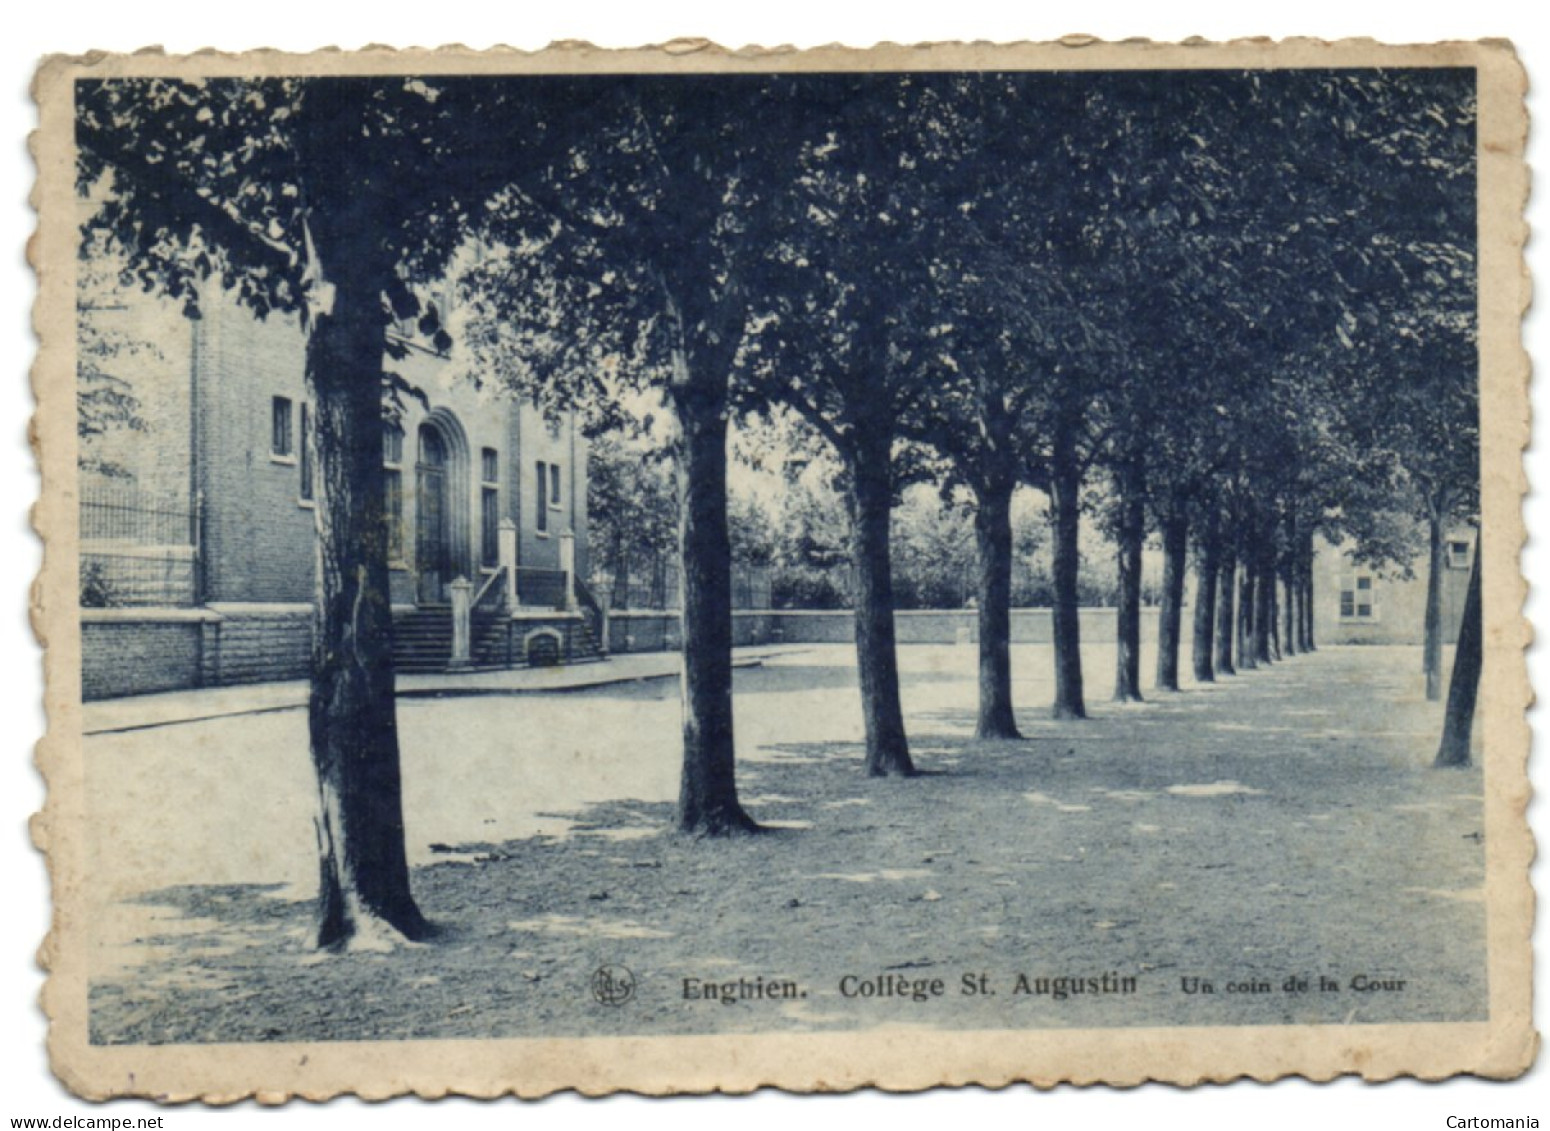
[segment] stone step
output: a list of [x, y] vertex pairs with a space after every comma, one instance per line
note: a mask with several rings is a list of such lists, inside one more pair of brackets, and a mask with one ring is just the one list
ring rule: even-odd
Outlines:
[[[416, 673], [445, 671], [451, 652], [453, 630], [450, 611], [441, 609], [422, 610], [396, 615], [394, 625], [394, 658], [396, 670]], [[499, 669], [507, 666], [507, 622], [504, 613], [486, 611], [475, 615], [472, 626], [471, 658], [474, 668]], [[571, 636], [571, 653], [565, 663], [593, 662], [604, 658], [602, 651], [586, 623], [582, 621]], [[526, 666], [526, 656], [513, 652], [511, 667]]]

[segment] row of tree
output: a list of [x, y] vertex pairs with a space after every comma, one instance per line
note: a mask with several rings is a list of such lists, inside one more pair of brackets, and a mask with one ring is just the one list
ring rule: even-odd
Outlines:
[[[728, 518], [735, 580], [755, 576], [761, 583], [740, 594], [738, 606], [783, 609], [850, 609], [854, 589], [850, 523], [843, 491], [836, 488], [834, 463], [800, 454], [782, 456], [778, 472], [750, 465], [746, 432], [732, 438], [734, 464]], [[611, 433], [594, 437], [588, 456], [589, 587], [614, 608], [676, 608], [677, 508], [669, 454], [659, 446]], [[890, 552], [897, 609], [964, 609], [977, 604], [978, 588], [973, 499], [964, 490], [918, 482], [901, 490], [891, 513]], [[1053, 604], [1046, 501], [1035, 491], [1026, 488], [1012, 499], [1013, 563], [1011, 600], [1014, 607], [1047, 607]], [[1112, 607], [1116, 602], [1117, 572], [1099, 529], [1084, 531], [1078, 592], [1084, 607]], [[1143, 601], [1155, 606], [1160, 592], [1156, 568], [1149, 568], [1143, 583]]]
[[[1432, 555], [1426, 650], [1429, 695], [1440, 687], [1440, 556], [1446, 527], [1473, 512], [1476, 495], [1472, 92], [1461, 74], [1371, 73], [1292, 76], [1107, 76], [1101, 81], [1018, 76], [838, 77], [705, 90], [649, 85], [619, 95], [632, 109], [567, 157], [581, 173], [547, 200], [513, 199], [491, 231], [508, 254], [486, 257], [471, 287], [479, 365], [574, 404], [618, 404], [613, 388], [577, 388], [577, 375], [606, 371], [605, 359], [636, 359], [610, 377], [663, 386], [685, 432], [711, 427], [714, 457], [699, 475], [687, 440], [678, 450], [686, 499], [700, 489], [724, 509], [725, 421], [734, 413], [797, 412], [842, 464], [850, 514], [859, 666], [871, 773], [911, 773], [894, 661], [889, 516], [902, 485], [929, 474], [972, 495], [980, 566], [981, 735], [1015, 737], [1008, 654], [1012, 492], [1029, 483], [1051, 498], [1057, 716], [1086, 714], [1078, 621], [1079, 520], [1085, 489], [1101, 481], [1120, 574], [1119, 696], [1139, 699], [1140, 556], [1149, 531], [1159, 533], [1166, 559], [1157, 686], [1176, 690], [1184, 582], [1192, 539], [1204, 595], [1193, 654], [1200, 679], [1234, 665], [1228, 642], [1236, 632], [1245, 667], [1311, 644], [1313, 537], [1348, 539], [1373, 560], [1404, 560], [1408, 549], [1395, 498], [1429, 525]], [[652, 260], [653, 245], [632, 245], [690, 188], [704, 201], [700, 221], [669, 244], [693, 269]], [[545, 341], [559, 293], [592, 296], [587, 333]], [[698, 146], [708, 120], [724, 159], [708, 163]], [[715, 540], [693, 539], [683, 552], [711, 567]]]
[[[796, 413], [839, 461], [850, 518], [858, 660], [870, 774], [912, 774], [895, 651], [889, 516], [904, 485], [930, 477], [971, 497], [979, 568], [980, 735], [1016, 736], [1008, 651], [1013, 492], [1028, 484], [1049, 497], [1058, 717], [1086, 714], [1078, 621], [1079, 527], [1084, 498], [1118, 546], [1120, 694], [1138, 697], [1140, 546], [1156, 531], [1166, 557], [1157, 685], [1176, 689], [1185, 573], [1193, 544], [1200, 587], [1194, 657], [1199, 678], [1311, 645], [1311, 550], [1315, 534], [1352, 540], [1371, 559], [1395, 559], [1395, 508], [1423, 517], [1435, 533], [1474, 510], [1478, 487], [1475, 393], [1473, 87], [1465, 71], [559, 76], [489, 79], [117, 80], [78, 84], [79, 185], [104, 203], [90, 223], [126, 249], [136, 279], [196, 306], [202, 280], [216, 276], [257, 312], [294, 311], [307, 331], [307, 379], [317, 418], [319, 593], [310, 722], [319, 781], [324, 943], [376, 924], [423, 935], [404, 864], [379, 447], [386, 326], [408, 316], [466, 360], [469, 375], [586, 414], [599, 432], [651, 411], [666, 417], [676, 480], [684, 652], [684, 754], [677, 824], [691, 834], [720, 835], [755, 829], [736, 796], [732, 727], [728, 427], [734, 416]], [[472, 240], [452, 338], [415, 284], [437, 279]], [[1424, 653], [1440, 673], [1435, 630]]]

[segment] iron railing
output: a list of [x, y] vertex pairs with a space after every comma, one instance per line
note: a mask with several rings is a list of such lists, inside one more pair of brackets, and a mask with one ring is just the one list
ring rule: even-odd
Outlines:
[[603, 651], [607, 651], [606, 619], [600, 605], [592, 591], [578, 576], [574, 582], [578, 608], [593, 639]]
[[[596, 593], [606, 596], [612, 609], [664, 610], [677, 609], [679, 602], [678, 568], [676, 563], [670, 561], [648, 566], [643, 572], [631, 574], [624, 585], [605, 570], [593, 572], [591, 583]], [[771, 606], [771, 572], [768, 567], [734, 564], [732, 571], [732, 606], [737, 609], [765, 609]]]
[[191, 546], [199, 544], [199, 508], [195, 506], [148, 505], [132, 487], [105, 487], [93, 485], [83, 488], [80, 503], [80, 537], [83, 542], [111, 542], [139, 546]]
[[470, 608], [477, 613], [485, 603], [490, 604], [492, 611], [499, 608], [504, 602], [505, 591], [503, 581], [507, 567], [501, 566], [482, 584], [471, 601]]
[[93, 484], [83, 487], [79, 510], [80, 534], [80, 603], [82, 607], [158, 606], [191, 606], [200, 602], [201, 508], [197, 499], [192, 506], [147, 503], [132, 484]]

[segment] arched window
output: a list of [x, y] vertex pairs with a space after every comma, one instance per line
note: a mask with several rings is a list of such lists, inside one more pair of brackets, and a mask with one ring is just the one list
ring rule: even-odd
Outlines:
[[414, 568], [417, 576], [418, 601], [430, 604], [445, 604], [450, 598], [449, 585], [457, 577], [470, 577], [478, 565], [477, 518], [476, 506], [470, 499], [470, 490], [474, 476], [466, 434], [455, 416], [444, 409], [433, 409], [416, 431], [416, 460]]
[[456, 572], [452, 542], [455, 515], [450, 504], [447, 470], [448, 452], [445, 440], [435, 425], [426, 422], [418, 430], [417, 486], [416, 491], [417, 521], [416, 559], [421, 602], [441, 603], [448, 599], [446, 588]]
[[430, 425], [422, 425], [419, 431], [419, 464], [429, 468], [444, 469], [447, 462], [447, 452], [445, 442], [438, 429]]

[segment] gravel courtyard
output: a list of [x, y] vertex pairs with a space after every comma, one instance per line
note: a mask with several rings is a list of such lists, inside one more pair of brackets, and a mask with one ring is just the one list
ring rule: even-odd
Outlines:
[[402, 701], [407, 837], [419, 902], [444, 933], [434, 943], [334, 955], [309, 946], [314, 859], [304, 713], [293, 711], [94, 736], [85, 741], [98, 905], [91, 999], [93, 1040], [120, 1043], [848, 1029], [884, 1024], [974, 1029], [1483, 1019], [1486, 1004], [1481, 771], [1431, 771], [1442, 709], [1422, 699], [1416, 648], [1334, 648], [1139, 705], [1110, 705], [1112, 648], [1085, 648], [1090, 720], [1057, 723], [1046, 718], [1051, 692], [1047, 647], [1013, 648], [1022, 742], [973, 741], [974, 653], [970, 647], [903, 647], [905, 709], [920, 779], [866, 779], [851, 649], [797, 646], [737, 675], [739, 782], [745, 805], [770, 833], [730, 842], [690, 842], [667, 831], [677, 779], [677, 686], [671, 679], [554, 695]]

